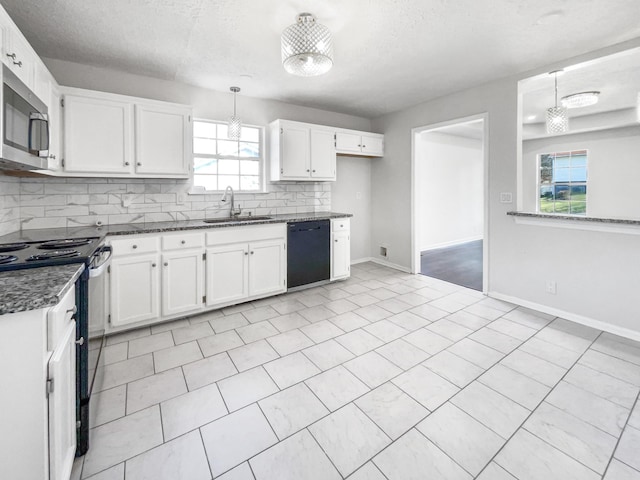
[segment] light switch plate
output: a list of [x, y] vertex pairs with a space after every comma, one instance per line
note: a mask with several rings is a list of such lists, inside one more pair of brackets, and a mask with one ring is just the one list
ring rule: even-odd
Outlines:
[[501, 192], [500, 195], [500, 203], [507, 204], [513, 203], [512, 202], [512, 193], [510, 192]]

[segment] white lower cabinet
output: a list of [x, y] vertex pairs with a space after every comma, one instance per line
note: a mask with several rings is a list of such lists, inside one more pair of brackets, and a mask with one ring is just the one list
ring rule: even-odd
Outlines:
[[111, 297], [110, 322], [112, 327], [118, 327], [159, 318], [160, 271], [158, 264], [160, 259], [157, 253], [126, 256], [122, 258], [117, 258], [114, 250], [114, 258], [110, 267]]
[[338, 280], [350, 277], [350, 223], [349, 219], [340, 218], [331, 220], [331, 269], [330, 280]]
[[206, 255], [207, 263], [206, 290], [206, 304], [210, 307], [221, 304], [228, 304], [248, 297], [248, 244], [231, 244], [207, 249]]
[[189, 250], [166, 253], [162, 254], [162, 316], [169, 316], [193, 312], [202, 309], [203, 299], [203, 258], [202, 250], [198, 249], [193, 250]]
[[284, 239], [274, 239], [276, 240], [256, 242], [249, 244], [249, 295], [253, 297], [270, 295], [284, 292], [286, 289], [286, 284], [283, 265], [286, 266], [285, 243]]

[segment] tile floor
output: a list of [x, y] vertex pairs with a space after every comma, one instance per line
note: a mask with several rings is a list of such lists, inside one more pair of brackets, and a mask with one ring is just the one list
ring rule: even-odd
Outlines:
[[527, 480], [531, 479], [640, 480], [640, 347], [637, 343], [489, 298], [475, 291], [423, 276], [412, 276], [369, 263], [354, 266], [350, 280], [229, 308], [109, 337], [98, 373], [99, 392], [93, 395], [91, 450], [74, 465], [73, 479], [101, 480], [195, 480], [217, 478], [226, 480], [435, 479]]

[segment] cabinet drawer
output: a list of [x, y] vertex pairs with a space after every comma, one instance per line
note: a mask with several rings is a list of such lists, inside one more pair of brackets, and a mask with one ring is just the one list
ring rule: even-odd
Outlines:
[[217, 228], [207, 232], [207, 238], [206, 242], [207, 246], [223, 245], [227, 244], [265, 240], [277, 238], [286, 238], [287, 234], [286, 223], [274, 224], [248, 226]]
[[204, 233], [186, 233], [181, 234], [164, 235], [162, 238], [162, 250], [172, 250], [192, 248], [199, 248], [204, 247]]
[[342, 231], [349, 231], [350, 229], [350, 220], [347, 218], [342, 218], [338, 219], [332, 219], [331, 222], [332, 230], [333, 232]]
[[51, 308], [47, 314], [48, 333], [47, 346], [49, 351], [53, 351], [56, 347], [63, 335], [65, 330], [76, 310], [75, 295], [75, 287], [71, 287], [71, 288], [55, 307]]
[[158, 237], [137, 237], [135, 238], [129, 238], [113, 240], [110, 241], [113, 249], [113, 254], [116, 256], [144, 253], [155, 253], [158, 249]]

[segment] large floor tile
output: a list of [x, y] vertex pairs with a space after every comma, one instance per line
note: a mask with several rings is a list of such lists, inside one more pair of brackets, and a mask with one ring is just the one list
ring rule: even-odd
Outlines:
[[105, 390], [142, 378], [155, 374], [153, 360], [151, 353], [146, 355], [134, 358], [102, 367], [97, 367], [94, 385], [94, 392]]
[[431, 357], [423, 363], [423, 365], [443, 377], [457, 386], [463, 388], [485, 371], [483, 369], [445, 350]]
[[221, 393], [229, 410], [234, 411], [259, 400], [280, 390], [262, 367], [257, 367], [222, 380], [218, 384]]
[[172, 330], [172, 334], [176, 345], [186, 343], [202, 338], [213, 335], [214, 332], [209, 323], [205, 322], [178, 328]]
[[484, 301], [481, 301], [477, 303], [469, 306], [459, 312], [462, 312], [470, 314], [485, 320], [485, 324], [498, 318], [504, 315], [503, 311], [490, 307], [481, 303]]
[[640, 480], [640, 471], [636, 470], [621, 462], [615, 459], [613, 459], [610, 464], [604, 477], [603, 480]]
[[404, 370], [407, 370], [427, 359], [429, 354], [402, 339], [399, 339], [382, 346], [375, 350], [378, 353], [396, 365]]
[[539, 312], [523, 307], [518, 307], [505, 313], [504, 318], [508, 319], [526, 326], [540, 330], [549, 324], [554, 318], [553, 316]]
[[632, 340], [606, 333], [604, 333], [593, 344], [592, 349], [602, 352], [637, 365], [640, 365], [640, 343]]
[[476, 477], [503, 445], [505, 440], [501, 437], [466, 413], [450, 403], [445, 404], [415, 427], [421, 432], [467, 471]]
[[391, 439], [396, 439], [409, 430], [430, 413], [429, 411], [397, 387], [390, 383], [386, 383], [360, 398], [355, 401], [356, 405], [386, 433]]
[[[373, 305], [369, 306], [363, 307], [352, 312], [354, 313], [370, 322], [376, 322], [390, 317], [392, 314], [388, 311], [377, 305]], [[360, 326], [364, 326], [364, 324]]]
[[422, 328], [430, 324], [430, 321], [413, 313], [409, 311], [405, 311], [387, 318], [390, 323], [391, 322], [409, 332]]
[[579, 353], [583, 353], [591, 344], [597, 336], [599, 332], [589, 328], [574, 324], [565, 320], [557, 319], [541, 330], [535, 336], [540, 339]]
[[281, 440], [306, 427], [329, 413], [329, 411], [318, 399], [303, 382], [260, 401], [259, 404], [263, 412], [269, 421], [276, 434]]
[[301, 330], [296, 329], [268, 338], [267, 340], [272, 347], [277, 351], [281, 357], [308, 347], [314, 345], [314, 342], [307, 337]]
[[222, 353], [185, 365], [182, 368], [189, 390], [194, 390], [201, 387], [218, 381], [238, 373], [238, 372], [227, 353]]
[[251, 405], [243, 409], [221, 418], [201, 428], [202, 436], [212, 472], [214, 476], [218, 476], [252, 457], [278, 442], [277, 438], [264, 416], [257, 405]]
[[581, 420], [547, 403], [543, 403], [525, 423], [524, 428], [538, 437], [600, 474], [604, 473], [617, 442], [617, 438], [604, 432]]
[[525, 352], [536, 356], [556, 365], [566, 369], [571, 368], [582, 354], [542, 340], [536, 337], [533, 337], [523, 344], [519, 349]]
[[402, 373], [402, 370], [389, 361], [375, 352], [369, 352], [361, 356], [347, 362], [343, 364], [347, 369], [362, 381], [370, 388], [374, 388], [384, 383], [394, 377]]
[[224, 474], [220, 476], [216, 477], [216, 480], [256, 480], [247, 461], [228, 471]]
[[452, 403], [507, 440], [520, 426], [531, 412], [520, 405], [495, 391], [476, 381], [468, 386], [452, 399]]
[[369, 391], [367, 386], [342, 366], [338, 366], [323, 373], [309, 379], [305, 382], [308, 386], [329, 410], [333, 411]]
[[259, 322], [244, 326], [237, 329], [237, 332], [246, 344], [272, 336], [277, 335], [280, 333], [268, 320]]
[[218, 388], [215, 384], [212, 384], [164, 402], [161, 405], [161, 409], [163, 429], [165, 440], [171, 439], [202, 426], [227, 414], [227, 410], [220, 394]]
[[374, 424], [368, 417], [353, 404], [350, 404], [335, 412], [309, 427], [310, 431], [342, 475], [347, 476], [365, 463], [391, 442], [390, 440], [379, 427]]
[[472, 340], [499, 351], [505, 354], [509, 353], [521, 345], [522, 341], [499, 331], [494, 330], [488, 327], [478, 330], [469, 336]]
[[559, 408], [612, 435], [618, 437], [624, 426], [629, 414], [629, 410], [619, 405], [613, 403], [587, 391], [565, 382], [561, 382], [548, 396], [546, 401]]
[[310, 324], [307, 320], [298, 313], [297, 312], [293, 312], [273, 318], [269, 320], [271, 324], [275, 326], [281, 333], [291, 330], [303, 327]]
[[402, 327], [388, 320], [381, 320], [371, 324], [362, 329], [373, 335], [377, 338], [386, 343], [397, 339], [409, 333], [409, 330]]
[[301, 328], [300, 330], [315, 343], [320, 343], [335, 337], [341, 335], [345, 332], [334, 324], [327, 320], [323, 320]]
[[430, 304], [424, 304], [413, 308], [408, 311], [419, 316], [431, 322], [436, 321], [449, 315], [450, 313], [444, 310], [437, 308]]
[[310, 307], [299, 311], [298, 313], [309, 322], [313, 323], [321, 321], [326, 320], [336, 315], [334, 312], [323, 305], [318, 305], [316, 306]]
[[516, 350], [504, 358], [501, 362], [501, 364], [552, 388], [565, 375], [566, 369], [557, 366], [538, 357], [529, 354], [520, 350]]
[[[339, 328], [345, 332], [349, 332], [361, 327], [368, 325], [370, 321], [358, 314], [354, 312], [348, 312], [331, 318], [330, 317], [329, 321]], [[386, 313], [386, 315], [389, 315], [389, 312], [379, 309]], [[358, 312], [365, 309], [360, 309], [355, 312]], [[367, 308], [374, 308], [374, 306], [370, 307], [364, 307]]]
[[[89, 477], [85, 477], [86, 480], [124, 480], [125, 476], [125, 464], [124, 462]], [[71, 480], [79, 480], [80, 477], [74, 478], [72, 473]]]
[[264, 367], [281, 390], [302, 381], [321, 372], [311, 361], [300, 352], [297, 352], [265, 364]]
[[491, 329], [510, 336], [524, 342], [537, 333], [537, 329], [531, 328], [505, 318], [500, 318], [489, 324], [487, 328]]
[[148, 327], [146, 327], [106, 336], [106, 345], [113, 345], [124, 342], [148, 336], [151, 334], [151, 329]]
[[525, 430], [519, 430], [496, 457], [496, 462], [519, 480], [599, 480], [601, 476], [575, 460]]
[[350, 480], [386, 480], [386, 478], [375, 465], [373, 462], [368, 462], [347, 478]]
[[273, 360], [279, 358], [278, 354], [266, 340], [262, 340], [227, 351], [237, 369], [242, 372], [258, 366]]
[[339, 365], [348, 360], [354, 358], [354, 354], [352, 353], [334, 339], [333, 339], [305, 349], [302, 353], [313, 362], [316, 366], [322, 370], [327, 370]]
[[90, 441], [91, 447], [85, 457], [83, 472], [83, 477], [87, 477], [124, 461], [161, 444], [163, 440], [159, 406], [154, 406], [92, 429], [90, 433]]
[[[494, 318], [488, 319], [471, 311], [472, 308], [479, 304], [476, 304], [454, 313], [447, 316], [447, 319], [471, 330], [475, 331], [487, 325]], [[495, 311], [501, 314], [502, 316], [502, 312]]]
[[384, 342], [370, 333], [362, 329], [358, 329], [338, 337], [335, 340], [355, 355], [361, 355], [378, 347], [382, 346]]
[[389, 480], [423, 480], [427, 479], [466, 480], [471, 480], [472, 476], [468, 473], [441, 450], [416, 430], [412, 429], [386, 449], [375, 457], [373, 461], [376, 465]]
[[302, 479], [309, 480], [338, 480], [342, 478], [320, 447], [308, 431], [303, 431], [268, 449], [249, 461], [257, 480], [298, 480]]
[[448, 400], [459, 391], [458, 387], [433, 372], [422, 365], [418, 365], [393, 380], [393, 383], [428, 409], [433, 410]]
[[448, 348], [448, 351], [482, 368], [487, 369], [489, 368], [503, 358], [504, 354], [498, 351], [467, 338], [465, 338]]
[[425, 328], [422, 328], [407, 335], [403, 338], [406, 341], [432, 355], [437, 353], [452, 345], [452, 341], [436, 333]]
[[495, 462], [491, 462], [482, 472], [476, 479], [479, 480], [519, 480], [513, 476], [497, 464]]
[[156, 372], [160, 372], [204, 358], [196, 341], [193, 342], [187, 343], [177, 346], [154, 352], [153, 355], [155, 368]]
[[243, 313], [244, 317], [251, 323], [256, 323], [271, 319], [280, 315], [275, 309], [269, 305], [267, 305], [248, 310]]
[[444, 318], [430, 324], [426, 329], [436, 333], [441, 336], [446, 338], [453, 342], [458, 341], [474, 332], [473, 330], [463, 326], [446, 318]]
[[633, 385], [640, 387], [640, 366], [631, 363], [594, 350], [589, 350], [580, 358], [579, 363], [599, 371], [610, 375]]
[[107, 365], [128, 359], [128, 342], [124, 342], [113, 345], [103, 347], [100, 358], [99, 366]]
[[563, 380], [576, 386], [584, 390], [588, 391], [619, 405], [629, 409], [633, 407], [639, 392], [640, 388], [611, 376], [592, 369], [580, 364], [576, 364], [566, 375]]
[[205, 452], [199, 432], [193, 432], [152, 449], [126, 462], [126, 480], [173, 480], [178, 479], [201, 480], [209, 480], [211, 476]]
[[187, 391], [185, 380], [181, 368], [175, 368], [155, 375], [131, 382], [127, 386], [127, 414], [130, 414], [184, 393]]
[[211, 326], [214, 330], [216, 334], [222, 333], [228, 331], [247, 325], [249, 323], [246, 318], [240, 313], [236, 313], [228, 315], [225, 314], [224, 316], [212, 319], [209, 322]]
[[481, 383], [500, 393], [530, 410], [534, 410], [549, 392], [551, 388], [536, 381], [522, 374], [500, 364], [496, 364], [478, 379]]
[[197, 340], [204, 356], [207, 357], [219, 354], [245, 344], [235, 331], [229, 331], [223, 333], [210, 336]]
[[637, 470], [640, 470], [640, 430], [634, 428], [630, 426], [627, 426], [624, 431], [620, 439], [620, 441], [615, 453], [615, 458], [621, 461]]
[[99, 392], [93, 393], [90, 400], [90, 412], [91, 418], [90, 425], [93, 428], [116, 419], [124, 416], [126, 412], [126, 385], [123, 385]]

